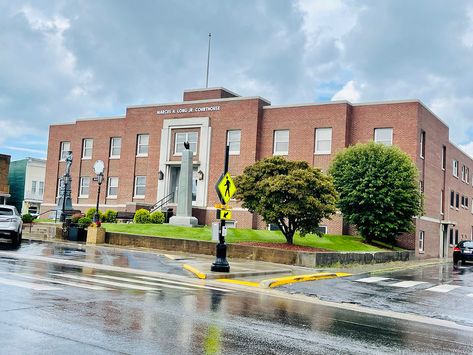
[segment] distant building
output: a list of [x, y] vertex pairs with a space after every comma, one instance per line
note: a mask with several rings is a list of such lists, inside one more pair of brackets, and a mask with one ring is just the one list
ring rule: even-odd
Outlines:
[[27, 158], [25, 159], [11, 162], [9, 175], [10, 191], [11, 197], [8, 204], [14, 205], [23, 214], [29, 213], [32, 214], [38, 214], [43, 200], [45, 182], [46, 164], [46, 159]]
[[[124, 116], [79, 120], [73, 123], [51, 125], [49, 133], [46, 190], [43, 210], [54, 209], [65, 164], [64, 159], [70, 149], [75, 157], [71, 168], [73, 208], [84, 210], [95, 206], [97, 188], [92, 167], [96, 159], [104, 160], [106, 166], [104, 183], [100, 201], [101, 208], [133, 211], [142, 206], [151, 207], [159, 201], [167, 202], [167, 207], [175, 207], [183, 142], [187, 141], [194, 152], [193, 214], [201, 224], [208, 225], [215, 220], [216, 206], [219, 202], [214, 186], [223, 169], [225, 145], [230, 144], [229, 172], [233, 175], [241, 174], [245, 167], [265, 157], [280, 155], [292, 160], [303, 160], [326, 171], [335, 154], [352, 144], [374, 141], [387, 145], [396, 145], [410, 156], [419, 171], [419, 187], [424, 195], [424, 216], [415, 217], [415, 233], [399, 237], [399, 241], [404, 247], [415, 250], [418, 257], [447, 257], [458, 240], [472, 238], [473, 231], [473, 159], [449, 141], [449, 127], [418, 100], [394, 101], [355, 104], [345, 101], [274, 106], [261, 97], [242, 97], [223, 88], [211, 88], [184, 91], [183, 102], [128, 107]], [[252, 214], [234, 200], [230, 203], [234, 220], [228, 224], [243, 228], [266, 228], [260, 217]], [[345, 223], [342, 214], [336, 213], [331, 220], [323, 221], [321, 227], [328, 234], [349, 234], [354, 230]]]
[[9, 192], [8, 177], [11, 157], [8, 155], [0, 154], [0, 204], [6, 204], [7, 200], [10, 196]]

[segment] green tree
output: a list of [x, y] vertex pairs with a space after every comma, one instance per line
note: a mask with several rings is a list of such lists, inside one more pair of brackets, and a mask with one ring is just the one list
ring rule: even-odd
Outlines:
[[324, 174], [318, 169], [310, 167], [306, 161], [289, 161], [281, 157], [270, 157], [245, 168], [243, 174], [235, 178], [236, 192], [235, 197], [243, 201], [242, 207], [247, 208], [250, 212], [260, 214], [266, 223], [278, 224], [288, 243], [293, 245], [293, 238], [296, 231], [303, 235], [310, 233], [321, 235], [318, 229], [321, 219], [328, 218], [335, 212], [335, 204], [338, 197], [330, 177]]
[[416, 167], [408, 155], [395, 146], [386, 146], [374, 143], [367, 144], [358, 144], [348, 148], [338, 154], [333, 161], [329, 171], [333, 178], [335, 186], [340, 195], [338, 206], [347, 222], [356, 226], [360, 234], [370, 243], [373, 239], [382, 240], [394, 244], [396, 236], [413, 230], [412, 218], [422, 212], [421, 203], [422, 197], [419, 189], [418, 172]]

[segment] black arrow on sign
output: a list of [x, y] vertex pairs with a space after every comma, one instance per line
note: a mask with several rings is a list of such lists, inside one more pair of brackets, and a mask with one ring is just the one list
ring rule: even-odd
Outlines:
[[225, 212], [223, 217], [226, 218], [228, 214], [228, 212]]

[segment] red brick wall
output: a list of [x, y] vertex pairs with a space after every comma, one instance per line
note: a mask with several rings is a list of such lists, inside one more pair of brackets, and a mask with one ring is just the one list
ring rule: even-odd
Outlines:
[[4, 192], [7, 193], [9, 192], [8, 183], [8, 178], [10, 162], [10, 156], [8, 155], [0, 154], [0, 192]]
[[189, 91], [185, 91], [183, 97], [183, 101], [192, 101], [203, 100], [214, 99], [227, 98], [236, 97], [236, 95], [222, 88], [213, 88], [211, 89], [200, 89]]

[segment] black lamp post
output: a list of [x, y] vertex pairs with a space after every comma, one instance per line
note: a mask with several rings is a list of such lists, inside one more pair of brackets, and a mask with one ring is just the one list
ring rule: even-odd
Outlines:
[[94, 216], [94, 220], [95, 224], [100, 222], [99, 207], [99, 201], [100, 197], [101, 185], [103, 182], [104, 175], [103, 174], [105, 166], [103, 161], [101, 160], [97, 160], [94, 164], [93, 168], [96, 175], [97, 176], [93, 179], [98, 182], [97, 198], [96, 203], [96, 210]]

